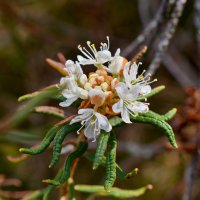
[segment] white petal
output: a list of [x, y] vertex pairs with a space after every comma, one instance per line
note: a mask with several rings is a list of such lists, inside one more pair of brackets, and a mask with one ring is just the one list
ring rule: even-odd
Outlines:
[[133, 85], [130, 91], [131, 96], [132, 94], [132, 99], [135, 100], [139, 97], [146, 95], [151, 92], [151, 87], [148, 85], [143, 86], [138, 84], [137, 85]]
[[121, 100], [119, 101], [112, 106], [112, 108], [113, 112], [117, 113], [121, 113], [123, 108], [123, 100], [119, 99]]
[[69, 99], [67, 98], [72, 98], [77, 97], [79, 96], [75, 94], [70, 91], [71, 90], [66, 89], [62, 91], [62, 95], [66, 98]]
[[86, 60], [83, 56], [79, 55], [78, 54], [77, 58], [79, 62], [83, 62], [81, 61]]
[[138, 65], [135, 63], [134, 62], [131, 66], [130, 70], [130, 74], [131, 80], [135, 80], [137, 77], [138, 69]]
[[83, 99], [87, 99], [88, 97], [88, 91], [83, 89], [79, 87], [77, 87], [77, 92], [80, 98]]
[[130, 115], [126, 107], [123, 108], [125, 109], [123, 109], [121, 114], [122, 120], [126, 123], [132, 123], [130, 120]]
[[77, 83], [74, 78], [75, 77], [70, 77], [67, 79], [67, 83], [69, 90], [70, 90], [75, 92], [77, 87]]
[[79, 64], [85, 65], [96, 64], [97, 63], [95, 59], [89, 59], [82, 57], [84, 56], [78, 55], [77, 58], [79, 62]]
[[83, 120], [81, 116], [78, 116], [76, 117], [70, 121], [70, 125], [74, 123], [75, 123], [79, 122]]
[[95, 125], [93, 124], [92, 126], [90, 121], [89, 123], [87, 123], [85, 127], [84, 134], [88, 139], [94, 139], [95, 142], [96, 138]]
[[140, 95], [141, 90], [141, 86], [138, 84], [136, 85], [132, 85], [131, 89], [130, 87], [129, 99], [136, 100]]
[[76, 74], [78, 79], [83, 75], [83, 71], [79, 63], [77, 61], [76, 64]]
[[101, 50], [103, 51], [98, 51], [98, 59], [101, 63], [102, 64], [105, 62], [107, 62], [111, 60], [111, 52], [107, 50]]
[[67, 78], [65, 77], [63, 77], [60, 79], [60, 83], [61, 87], [67, 87]]
[[70, 60], [67, 60], [65, 64], [66, 65], [70, 65], [74, 64], [74, 61]]
[[121, 99], [125, 99], [127, 95], [129, 92], [127, 87], [125, 83], [120, 82], [120, 83], [117, 84], [115, 88], [118, 94], [118, 95]]
[[91, 108], [87, 108], [85, 109], [79, 109], [78, 114], [91, 113], [93, 113], [95, 111]]
[[119, 73], [122, 68], [123, 63], [124, 59], [123, 57], [119, 56], [115, 56], [111, 62], [108, 67], [113, 74], [119, 74]]
[[68, 107], [69, 106], [79, 98], [77, 97], [73, 97], [75, 98], [70, 98], [65, 101], [60, 103], [59, 105], [62, 107]]
[[70, 76], [74, 76], [73, 75], [75, 72], [75, 63], [71, 60], [67, 60], [65, 64], [65, 66], [67, 70], [67, 72], [68, 72]]
[[145, 95], [149, 94], [151, 91], [151, 86], [149, 85], [144, 85], [146, 86], [141, 86], [140, 95], [144, 96]]
[[109, 122], [107, 118], [108, 117], [106, 117], [103, 115], [99, 113], [96, 112], [94, 113], [97, 118], [100, 128], [101, 129], [105, 130], [106, 132], [110, 132], [112, 129], [112, 127]]
[[148, 112], [149, 109], [147, 104], [146, 103], [138, 102], [137, 101], [133, 103], [128, 105], [127, 108], [137, 115], [137, 114], [141, 113]]
[[120, 49], [119, 47], [116, 51], [114, 56], [119, 56], [120, 54]]
[[124, 78], [126, 83], [130, 88], [131, 80], [132, 80], [129, 74], [130, 62], [129, 62], [125, 64], [123, 72]]

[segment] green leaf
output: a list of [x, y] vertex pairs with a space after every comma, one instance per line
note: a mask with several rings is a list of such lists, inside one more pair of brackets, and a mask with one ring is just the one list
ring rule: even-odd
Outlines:
[[141, 114], [144, 116], [156, 118], [161, 120], [168, 121], [173, 118], [177, 111], [177, 110], [178, 109], [174, 108], [172, 109], [163, 115], [156, 113], [152, 111], [151, 110], [146, 113]]
[[12, 125], [15, 126], [19, 124], [26, 119], [27, 116], [32, 112], [33, 108], [46, 101], [51, 97], [56, 95], [58, 93], [58, 89], [56, 88], [51, 88], [39, 94], [30, 100], [28, 103], [18, 110], [16, 114], [12, 117], [11, 122]]
[[74, 123], [76, 124], [65, 124], [56, 134], [55, 139], [54, 137], [53, 153], [52, 159], [50, 164], [49, 167], [50, 168], [55, 165], [58, 161], [59, 160], [62, 148], [62, 144], [65, 138], [68, 134], [73, 132], [74, 131], [78, 130], [80, 128], [80, 124], [78, 123]]
[[[42, 94], [47, 92], [45, 91], [54, 90], [59, 90], [58, 86], [56, 85], [51, 85], [47, 87], [42, 89], [42, 90], [37, 91], [27, 94], [24, 95], [19, 97], [18, 100], [18, 102], [20, 102], [32, 99], [33, 98], [39, 96], [37, 95], [42, 95]], [[52, 97], [53, 96], [49, 97], [52, 98]]]
[[55, 126], [53, 127], [49, 130], [39, 146], [38, 147], [34, 149], [20, 148], [19, 151], [23, 153], [28, 154], [34, 155], [39, 154], [45, 151], [53, 140], [57, 132], [62, 127], [58, 126]]
[[120, 117], [116, 116], [115, 117], [109, 118], [109, 123], [110, 123], [112, 127], [120, 126], [121, 125], [124, 123]]
[[67, 182], [68, 182], [69, 194], [69, 200], [76, 200], [75, 196], [74, 183], [74, 182], [72, 178], [69, 178]]
[[148, 113], [144, 113], [146, 114], [141, 114], [137, 116], [135, 116], [131, 115], [131, 121], [133, 122], [137, 122], [141, 123], [150, 124], [154, 125], [161, 129], [166, 136], [167, 136], [170, 143], [174, 148], [178, 148], [177, 147], [175, 136], [173, 130], [169, 124], [163, 120], [159, 118], [157, 118], [154, 116], [148, 115]]
[[69, 154], [65, 163], [65, 165], [63, 169], [62, 170], [61, 176], [58, 178], [56, 178], [52, 180], [50, 179], [44, 180], [42, 181], [53, 185], [58, 185], [62, 184], [69, 178], [72, 165], [74, 160], [80, 157], [84, 154], [87, 149], [88, 145], [87, 142], [80, 142], [76, 149], [76, 150]]
[[34, 200], [41, 199], [43, 196], [43, 191], [36, 191], [32, 193], [25, 196], [22, 200]]
[[64, 112], [63, 110], [56, 107], [48, 106], [38, 106], [34, 108], [33, 107], [33, 112], [42, 114], [49, 115], [57, 117], [61, 119], [64, 119], [65, 117]]
[[110, 190], [110, 192], [106, 192], [103, 186], [95, 185], [75, 185], [75, 190], [80, 192], [89, 193], [94, 193], [98, 195], [99, 196], [107, 196], [114, 197], [120, 199], [122, 199], [136, 197], [143, 195], [148, 189], [152, 189], [152, 186], [150, 185], [133, 190], [126, 190], [114, 187], [113, 186]]
[[115, 136], [114, 133], [111, 132], [108, 143], [108, 148], [106, 158], [106, 178], [104, 183], [104, 187], [107, 192], [109, 192], [113, 185], [116, 179], [116, 155], [117, 145], [117, 141]]
[[[132, 171], [127, 173], [128, 172], [123, 171], [123, 169], [121, 169], [121, 168], [116, 162], [116, 174], [117, 178], [124, 180], [124, 179], [128, 179], [137, 174], [138, 172], [138, 168], [133, 169]], [[95, 154], [93, 153], [91, 153], [86, 156], [86, 157], [89, 161], [94, 162]], [[106, 165], [106, 158], [104, 155], [101, 160], [101, 161], [100, 165], [105, 167]]]
[[94, 170], [98, 168], [98, 167], [101, 163], [104, 156], [104, 154], [106, 150], [108, 141], [110, 135], [111, 134], [104, 131], [103, 130], [100, 134], [99, 139], [98, 137], [98, 142], [95, 155], [93, 163], [93, 168]]
[[[49, 200], [50, 196], [56, 187], [55, 185], [48, 185], [47, 188], [45, 188], [43, 196], [43, 200]], [[54, 181], [55, 180], [59, 180], [60, 179], [63, 172], [62, 173], [62, 169], [60, 169], [55, 177]]]

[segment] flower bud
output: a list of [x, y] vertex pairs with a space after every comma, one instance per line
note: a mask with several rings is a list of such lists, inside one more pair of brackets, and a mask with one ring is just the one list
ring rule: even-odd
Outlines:
[[88, 82], [86, 82], [85, 86], [84, 84], [84, 89], [88, 91], [91, 89], [92, 89], [92, 87], [90, 83]]
[[83, 99], [87, 99], [88, 97], [88, 91], [81, 88], [78, 88], [80, 98]]
[[105, 82], [101, 84], [101, 87], [103, 91], [107, 91], [109, 88], [109, 87], [108, 83]]
[[98, 76], [96, 79], [97, 84], [102, 84], [104, 81], [104, 77], [102, 76]]
[[80, 84], [83, 88], [86, 83], [87, 81], [88, 80], [86, 75], [84, 74], [80, 77], [79, 82]]
[[91, 104], [95, 104], [94, 105], [99, 107], [102, 106], [105, 100], [105, 94], [102, 90], [98, 89], [92, 89], [89, 91], [89, 95], [91, 103]]
[[116, 86], [119, 82], [120, 81], [116, 78], [114, 78], [111, 83], [111, 88], [112, 90], [115, 89]]

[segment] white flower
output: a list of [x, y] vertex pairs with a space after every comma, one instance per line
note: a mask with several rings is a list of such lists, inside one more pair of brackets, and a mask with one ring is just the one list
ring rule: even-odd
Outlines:
[[108, 71], [113, 74], [116, 75], [118, 75], [128, 61], [124, 57], [120, 56], [117, 54], [116, 53], [114, 57], [111, 61], [111, 62], [108, 67], [107, 71]]
[[76, 79], [74, 80], [79, 80], [83, 74], [82, 68], [81, 67], [79, 63], [77, 62], [75, 63], [71, 60], [67, 60], [65, 64], [65, 66], [70, 77], [74, 77]]
[[[94, 65], [98, 67], [102, 67], [104, 63], [109, 62], [113, 59], [113, 58], [110, 51], [109, 50], [109, 45], [110, 47], [109, 41], [109, 37], [107, 37], [108, 43], [101, 43], [100, 50], [101, 51], [97, 51], [95, 46], [93, 43], [92, 45], [90, 41], [87, 42], [88, 48], [89, 46], [90, 51], [88, 51], [85, 47], [81, 47], [79, 44], [78, 48], [83, 54], [85, 57], [78, 55], [77, 58], [80, 64], [85, 65]], [[117, 55], [119, 54], [119, 50], [118, 49], [116, 53], [118, 53]]]
[[77, 133], [81, 133], [79, 132], [85, 125], [84, 134], [88, 139], [93, 139], [93, 141], [96, 141], [96, 137], [99, 135], [101, 130], [103, 130], [107, 132], [110, 132], [112, 129], [112, 127], [109, 122], [107, 118], [103, 115], [97, 112], [90, 108], [86, 109], [80, 109], [78, 112], [79, 116], [71, 120], [70, 124], [81, 122], [82, 127], [77, 131]]
[[[149, 84], [153, 82], [149, 82], [150, 80], [150, 74], [148, 74], [145, 76], [142, 75], [145, 73], [145, 69], [142, 74], [137, 77], [138, 69], [138, 68], [141, 63], [138, 64], [134, 63], [130, 66], [131, 63], [129, 62], [125, 65], [123, 73], [126, 85], [131, 91], [133, 87], [133, 91], [135, 87], [137, 84], [137, 90], [140, 90], [139, 93], [140, 96], [143, 96], [151, 92], [151, 88]], [[153, 83], [155, 81], [154, 79]]]
[[66, 99], [65, 101], [60, 103], [59, 105], [63, 107], [67, 107], [69, 106], [79, 98], [83, 99], [87, 99], [88, 97], [88, 91], [85, 90], [79, 87], [78, 87], [77, 83], [74, 78], [75, 77], [63, 77], [65, 78], [61, 78], [60, 84], [63, 89], [62, 94]]
[[135, 86], [131, 88], [132, 90], [129, 89], [125, 83], [119, 83], [115, 88], [120, 98], [120, 100], [112, 106], [113, 111], [116, 113], [121, 113], [122, 120], [127, 123], [131, 123], [130, 119], [130, 115], [137, 115], [140, 113], [146, 112], [149, 110], [148, 105], [149, 104], [137, 101], [140, 91], [140, 85], [139, 88], [136, 84]]
[[122, 118], [124, 122], [129, 123], [131, 123], [130, 119], [130, 115], [137, 115], [140, 113], [146, 112], [149, 110], [148, 105], [147, 103], [139, 102], [140, 98], [145, 96], [146, 95], [151, 92], [151, 88], [149, 84], [153, 82], [154, 81], [150, 82], [150, 75], [143, 76], [145, 70], [141, 75], [137, 76], [139, 64], [138, 66], [136, 63], [131, 64], [129, 61], [125, 66], [123, 71], [124, 79], [125, 83], [119, 82], [121, 83], [117, 84], [115, 88], [119, 97], [120, 97], [120, 100], [112, 106], [113, 111], [117, 113], [121, 113]]

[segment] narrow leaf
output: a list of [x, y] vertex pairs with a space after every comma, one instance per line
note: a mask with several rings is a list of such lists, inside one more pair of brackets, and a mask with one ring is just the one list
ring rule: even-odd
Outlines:
[[45, 151], [53, 140], [57, 132], [61, 127], [59, 126], [55, 126], [51, 128], [47, 133], [40, 145], [35, 148], [31, 149], [24, 148], [20, 148], [19, 151], [23, 153], [28, 154], [34, 155], [39, 154]]
[[152, 189], [152, 185], [148, 185], [144, 187], [139, 188], [134, 190], [126, 190], [114, 187], [113, 186], [110, 190], [110, 192], [106, 192], [103, 186], [95, 185], [75, 185], [75, 190], [80, 192], [89, 193], [94, 193], [98, 195], [99, 196], [107, 196], [114, 197], [119, 199], [123, 199], [128, 198], [138, 197], [144, 194], [148, 189]]
[[153, 117], [148, 116], [141, 114], [137, 116], [131, 116], [131, 121], [136, 122], [144, 123], [149, 124], [151, 124], [156, 126], [161, 129], [168, 138], [169, 141], [174, 148], [178, 148], [177, 147], [175, 136], [173, 130], [169, 124], [163, 120]]
[[66, 124], [57, 132], [55, 137], [54, 139], [53, 154], [51, 162], [49, 166], [49, 168], [50, 168], [55, 165], [58, 161], [59, 160], [62, 148], [62, 144], [66, 136], [70, 133], [79, 129], [80, 128], [80, 124], [76, 123], [77, 124], [71, 124], [73, 125]]
[[98, 139], [98, 142], [95, 155], [93, 163], [93, 169], [97, 169], [98, 167], [101, 163], [104, 156], [104, 154], [106, 150], [108, 141], [110, 135], [111, 134], [104, 131], [102, 132], [101, 133]]
[[109, 192], [113, 185], [116, 179], [116, 155], [117, 143], [115, 135], [112, 133], [111, 133], [109, 138], [108, 147], [108, 152], [106, 156], [106, 178], [104, 183], [104, 187], [107, 192]]
[[48, 106], [38, 106], [34, 108], [33, 107], [33, 112], [38, 113], [49, 115], [51, 115], [57, 117], [61, 119], [64, 119], [65, 118], [64, 113], [64, 111], [63, 110], [56, 107]]
[[87, 142], [80, 142], [75, 151], [69, 154], [65, 163], [65, 165], [62, 171], [61, 177], [58, 179], [54, 178], [56, 179], [50, 180], [51, 179], [44, 180], [42, 181], [53, 185], [58, 185], [62, 184], [69, 178], [72, 165], [74, 160], [80, 157], [84, 154], [87, 149], [88, 145]]

